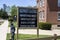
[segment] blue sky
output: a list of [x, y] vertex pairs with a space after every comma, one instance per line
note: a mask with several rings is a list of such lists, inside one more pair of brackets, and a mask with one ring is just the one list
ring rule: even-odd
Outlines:
[[17, 6], [35, 6], [36, 4], [36, 0], [0, 0], [0, 8], [4, 6], [2, 5], [5, 4], [8, 6], [16, 5]]

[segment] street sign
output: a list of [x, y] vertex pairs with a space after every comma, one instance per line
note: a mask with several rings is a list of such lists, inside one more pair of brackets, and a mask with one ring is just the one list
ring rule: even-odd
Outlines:
[[37, 27], [37, 9], [35, 8], [21, 7], [19, 7], [18, 10], [18, 26], [21, 27]]

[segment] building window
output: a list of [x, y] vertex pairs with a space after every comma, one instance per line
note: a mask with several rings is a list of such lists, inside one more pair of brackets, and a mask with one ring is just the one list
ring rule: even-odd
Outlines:
[[40, 7], [43, 7], [44, 5], [44, 0], [40, 0]]
[[58, 0], [58, 7], [60, 7], [60, 0]]
[[57, 27], [60, 27], [60, 25], [57, 25]]
[[39, 19], [44, 19], [44, 11], [40, 11], [39, 15]]
[[60, 20], [60, 12], [58, 12], [58, 20]]

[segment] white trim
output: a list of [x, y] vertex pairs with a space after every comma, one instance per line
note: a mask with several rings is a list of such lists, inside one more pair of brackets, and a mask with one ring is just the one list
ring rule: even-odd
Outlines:
[[60, 7], [60, 0], [58, 0], [58, 7]]
[[60, 11], [58, 12], [57, 13], [57, 20], [60, 20], [59, 18], [60, 16], [58, 16], [59, 13], [60, 15]]
[[56, 19], [59, 20], [60, 20], [60, 19]]
[[56, 12], [59, 13], [60, 13], [60, 11]]
[[44, 0], [40, 0], [40, 7], [43, 7], [45, 2]]
[[44, 19], [44, 11], [40, 11], [39, 15], [39, 19], [42, 20]]

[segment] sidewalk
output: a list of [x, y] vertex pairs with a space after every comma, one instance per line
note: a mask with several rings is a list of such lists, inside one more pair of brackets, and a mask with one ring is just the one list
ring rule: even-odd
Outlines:
[[[39, 34], [42, 35], [52, 35], [53, 36], [55, 34], [60, 35], [60, 30], [43, 30], [39, 29]], [[37, 34], [37, 29], [20, 29], [19, 32], [21, 34]]]
[[[52, 37], [55, 33], [56, 34], [60, 36], [60, 30], [55, 30], [57, 29], [53, 30], [43, 30], [39, 29], [39, 34], [42, 35], [52, 35]], [[37, 29], [19, 29], [19, 34], [32, 34], [36, 35], [37, 33]], [[8, 33], [10, 33], [10, 27], [8, 30]], [[17, 30], [14, 32], [17, 33]]]
[[0, 40], [6, 40], [7, 33], [8, 29], [8, 20], [4, 20], [4, 22], [1, 26], [0, 24]]

